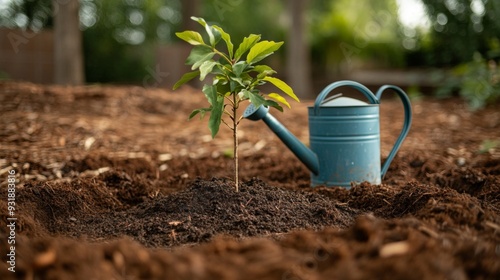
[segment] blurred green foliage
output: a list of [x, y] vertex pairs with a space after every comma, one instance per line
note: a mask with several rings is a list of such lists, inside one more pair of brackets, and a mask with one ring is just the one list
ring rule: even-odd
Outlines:
[[8, 28], [17, 27], [22, 27], [37, 31], [45, 27], [52, 27], [53, 23], [52, 12], [52, 0], [44, 0], [18, 1], [14, 0], [4, 9], [0, 11], [0, 26], [10, 27]]
[[[103, 82], [138, 83], [144, 77], [147, 65], [151, 65], [154, 58], [155, 43], [159, 41], [168, 41], [171, 35], [171, 27], [180, 23], [180, 15], [174, 11], [168, 10], [163, 10], [163, 4], [159, 1], [134, 1], [112, 0], [101, 1], [83, 0], [81, 4], [81, 10], [80, 14], [82, 23], [85, 27], [83, 33], [85, 68], [87, 82]], [[168, 1], [173, 8], [180, 8], [180, 1]]]
[[450, 71], [439, 71], [436, 77], [440, 85], [435, 93], [439, 97], [445, 97], [457, 93], [468, 103], [471, 110], [476, 110], [482, 108], [488, 104], [500, 101], [500, 73], [497, 65], [500, 58], [500, 1], [474, 0], [446, 0], [442, 1], [428, 0], [422, 0], [425, 5], [432, 24], [428, 38], [419, 50], [409, 54], [409, 60], [418, 66], [452, 67]]
[[495, 140], [487, 139], [485, 140], [483, 140], [477, 152], [481, 154], [485, 153], [492, 152], [499, 147], [500, 147], [500, 142], [499, 140]]
[[498, 47], [500, 35], [500, 1], [494, 0], [444, 0], [440, 1], [432, 0], [422, 0], [426, 8], [426, 10], [431, 22], [431, 27], [428, 39], [422, 39], [425, 41], [422, 45], [420, 49], [409, 54], [409, 59], [414, 65], [423, 66], [434, 66], [438, 67], [447, 66], [453, 66], [462, 63], [468, 62], [473, 60], [473, 56], [477, 52], [487, 59], [500, 59], [500, 48]]
[[411, 85], [413, 86], [409, 86], [406, 90], [406, 92], [411, 101], [416, 102], [420, 101], [422, 99], [423, 95], [419, 86], [417, 85]]
[[7, 80], [9, 79], [9, 75], [6, 73], [2, 71], [0, 71], [0, 80]]
[[[436, 92], [437, 97], [447, 97], [456, 92], [465, 100], [467, 101], [471, 110], [476, 110], [484, 107], [488, 104], [493, 103], [500, 100], [500, 70], [497, 64], [494, 60], [486, 60], [478, 53], [476, 53], [472, 62], [462, 64], [453, 68], [450, 75], [445, 75], [441, 85]], [[439, 74], [438, 78], [442, 78], [444, 76]]]
[[334, 1], [313, 1], [311, 9], [310, 38], [312, 45], [313, 59], [317, 71], [329, 73], [329, 76], [339, 74], [361, 63], [368, 67], [372, 65], [397, 67], [404, 65], [404, 49], [400, 43], [401, 35], [397, 13], [397, 6], [395, 0], [376, 1], [366, 0], [351, 1], [347, 0], [336, 0]]
[[261, 34], [263, 39], [270, 39], [278, 41], [284, 40], [285, 36], [287, 19], [284, 10], [285, 10], [284, 1], [268, 0], [206, 0], [200, 1], [201, 5], [200, 13], [209, 23], [215, 23], [224, 29], [227, 33], [231, 34], [232, 41], [241, 42], [245, 36], [251, 33], [256, 34]]

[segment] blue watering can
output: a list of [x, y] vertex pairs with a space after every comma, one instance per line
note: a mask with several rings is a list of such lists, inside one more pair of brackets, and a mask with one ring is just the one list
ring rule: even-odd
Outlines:
[[[352, 81], [338, 81], [327, 86], [317, 97], [314, 106], [308, 107], [309, 121], [310, 149], [306, 146], [292, 134], [268, 112], [269, 108], [262, 106], [257, 108], [251, 104], [245, 110], [243, 117], [254, 121], [262, 119], [311, 172], [311, 186], [338, 186], [350, 189], [351, 183], [360, 183], [366, 181], [372, 184], [378, 185], [388, 170], [390, 164], [408, 133], [412, 120], [411, 105], [409, 99], [403, 90], [398, 87], [390, 85], [382, 86], [375, 95], [366, 87], [359, 83]], [[379, 110], [380, 98], [383, 92], [389, 89], [395, 91], [402, 101], [404, 108], [404, 122], [402, 131], [382, 167], [381, 168], [380, 141]], [[325, 99], [332, 90], [344, 86], [352, 87], [366, 96], [369, 104], [359, 100], [338, 95]]]

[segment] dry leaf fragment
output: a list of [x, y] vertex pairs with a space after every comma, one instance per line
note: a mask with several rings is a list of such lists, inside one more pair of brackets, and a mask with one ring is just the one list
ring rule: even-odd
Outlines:
[[38, 255], [34, 258], [34, 260], [33, 264], [35, 268], [43, 268], [49, 266], [55, 262], [56, 260], [56, 251], [51, 249]]
[[493, 229], [500, 231], [500, 225], [494, 223], [489, 221], [485, 221], [485, 225], [492, 228]]
[[409, 251], [410, 247], [409, 243], [406, 241], [402, 241], [398, 242], [395, 242], [386, 244], [380, 249], [379, 253], [380, 257], [384, 258], [394, 256], [401, 255], [406, 253]]
[[96, 170], [88, 170], [81, 173], [80, 176], [84, 176], [82, 177], [89, 176], [97, 176], [103, 173], [107, 172], [112, 169], [109, 167], [103, 167]]
[[84, 148], [85, 150], [89, 150], [96, 140], [94, 137], [91, 137], [87, 138], [84, 142]]
[[176, 226], [182, 223], [181, 221], [172, 221], [167, 224], [171, 225]]
[[168, 153], [163, 153], [165, 154], [161, 154], [158, 156], [158, 160], [162, 162], [164, 161], [168, 161], [172, 159], [173, 158], [172, 154]]

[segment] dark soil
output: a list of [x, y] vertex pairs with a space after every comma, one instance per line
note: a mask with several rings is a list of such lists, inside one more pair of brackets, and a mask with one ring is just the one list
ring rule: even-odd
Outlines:
[[[213, 179], [209, 181], [198, 179], [185, 189], [179, 192], [142, 203], [119, 212], [110, 212], [81, 215], [69, 223], [65, 222], [54, 225], [52, 232], [78, 237], [83, 235], [97, 239], [130, 236], [144, 244], [153, 247], [171, 246], [209, 241], [214, 236], [222, 234], [238, 237], [261, 236], [284, 233], [299, 229], [320, 229], [326, 226], [345, 227], [353, 222], [353, 217], [356, 212], [344, 204], [342, 205], [317, 194], [309, 193], [302, 194], [283, 189], [270, 187], [260, 180], [252, 180], [242, 184], [240, 191], [236, 193], [228, 180]], [[111, 174], [103, 181], [121, 184], [123, 179], [116, 174]]]
[[[193, 109], [205, 106], [203, 94], [188, 87], [174, 93], [163, 90], [134, 87], [98, 86], [72, 87], [44, 86], [25, 83], [0, 82], [0, 214], [2, 221], [0, 227], [0, 279], [500, 279], [500, 112], [498, 105], [471, 113], [458, 99], [440, 100], [426, 99], [413, 101], [414, 120], [410, 133], [380, 186], [362, 183], [349, 189], [320, 187], [309, 188], [309, 172], [262, 122], [243, 121], [240, 135], [240, 193], [233, 190], [232, 142], [230, 131], [223, 128], [215, 140], [211, 139], [205, 120], [186, 120]], [[382, 159], [387, 156], [402, 124], [402, 107], [398, 100], [385, 96], [381, 106], [382, 138]], [[16, 171], [16, 187], [15, 274], [8, 270], [9, 238], [7, 196], [8, 172]], [[306, 101], [283, 113], [273, 112], [300, 140], [308, 142], [307, 107], [312, 101]]]

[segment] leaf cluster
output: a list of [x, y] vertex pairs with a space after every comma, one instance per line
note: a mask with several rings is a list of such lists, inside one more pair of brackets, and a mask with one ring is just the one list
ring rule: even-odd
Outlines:
[[[283, 96], [283, 93], [295, 100], [299, 101], [292, 89], [284, 81], [272, 76], [277, 72], [265, 64], [259, 64], [260, 61], [272, 54], [282, 46], [284, 42], [261, 40], [261, 35], [251, 34], [243, 39], [241, 43], [235, 48], [230, 35], [217, 25], [209, 25], [203, 18], [191, 17], [205, 28], [206, 35], [205, 40], [199, 32], [189, 30], [176, 33], [176, 36], [194, 46], [185, 63], [191, 67], [192, 72], [185, 73], [174, 86], [174, 90], [189, 81], [197, 77], [202, 81], [206, 79], [208, 75], [212, 75], [212, 83], [204, 86], [202, 90], [210, 104], [208, 108], [195, 109], [190, 115], [190, 119], [199, 114], [202, 118], [208, 111], [210, 113], [209, 126], [213, 137], [217, 135], [221, 122], [225, 123], [230, 129], [236, 129], [224, 122], [223, 115], [227, 115], [236, 126], [241, 118], [236, 117], [236, 111], [241, 101], [249, 101], [257, 107], [262, 105], [276, 108], [283, 112], [282, 105], [291, 106]], [[258, 88], [268, 82], [272, 84], [282, 93], [275, 93], [263, 94]], [[224, 42], [226, 50], [222, 52], [218, 47], [219, 42]], [[228, 106], [234, 110], [225, 110]]]
[[456, 66], [448, 77], [446, 77], [437, 90], [435, 94], [439, 97], [447, 97], [456, 92], [468, 103], [469, 107], [472, 111], [483, 108], [487, 105], [500, 101], [500, 69], [494, 60], [484, 60], [479, 53], [476, 53], [473, 61]]

